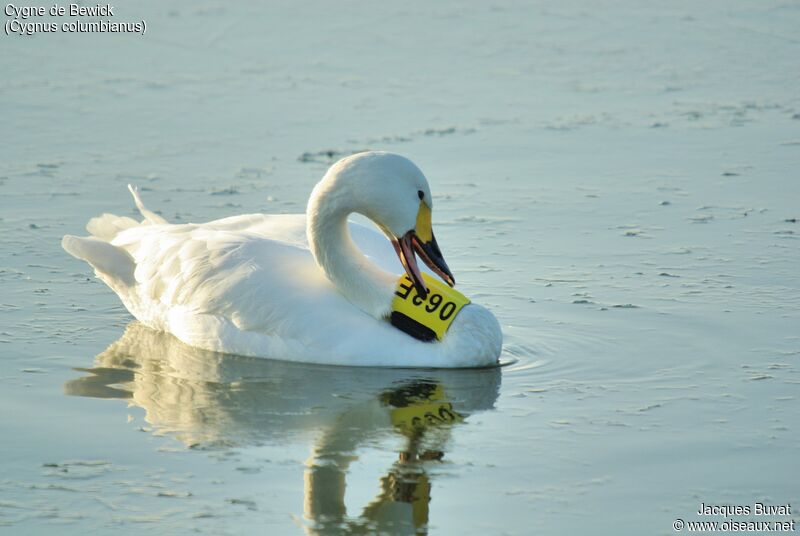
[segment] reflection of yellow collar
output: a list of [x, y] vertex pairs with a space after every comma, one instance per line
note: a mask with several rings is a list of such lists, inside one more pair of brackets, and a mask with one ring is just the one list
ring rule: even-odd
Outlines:
[[446, 401], [444, 390], [441, 384], [437, 384], [433, 391], [420, 397], [409, 397], [407, 405], [396, 407], [391, 411], [391, 421], [393, 425], [406, 433], [412, 433], [430, 426], [455, 423], [463, 421], [463, 417], [454, 410], [452, 404]]
[[428, 297], [424, 301], [417, 293], [411, 280], [408, 275], [404, 275], [399, 279], [392, 304], [391, 320], [393, 325], [418, 339], [429, 341], [442, 339], [453, 321], [463, 307], [471, 301], [464, 295], [435, 278], [423, 273], [423, 278], [429, 290]]
[[412, 505], [412, 513], [414, 526], [417, 528], [427, 524], [429, 520], [428, 514], [430, 498], [430, 483], [426, 474], [423, 473], [416, 484], [413, 496]]

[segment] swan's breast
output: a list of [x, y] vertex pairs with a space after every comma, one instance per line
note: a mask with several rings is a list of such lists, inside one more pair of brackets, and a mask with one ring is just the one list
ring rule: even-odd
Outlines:
[[485, 365], [496, 362], [501, 352], [502, 344], [502, 333], [499, 323], [493, 314], [483, 306], [471, 303], [463, 307], [451, 325], [447, 334], [440, 343], [446, 348], [448, 359], [465, 366]]

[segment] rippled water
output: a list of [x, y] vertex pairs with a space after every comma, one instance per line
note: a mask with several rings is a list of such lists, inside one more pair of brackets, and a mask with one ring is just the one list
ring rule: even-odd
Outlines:
[[[235, 6], [217, 1], [186, 4], [144, 1], [116, 7], [119, 20], [148, 19], [146, 36], [72, 35], [2, 36], [3, 96], [0, 155], [0, 532], [12, 534], [160, 533], [181, 534], [424, 532], [435, 534], [672, 534], [673, 519], [693, 520], [701, 504], [800, 504], [796, 479], [800, 304], [798, 279], [800, 195], [799, 7], [787, 2], [675, 4], [644, 7], [635, 2], [554, 5], [502, 2], [486, 8], [454, 4]], [[200, 221], [246, 212], [300, 212], [315, 181], [339, 155], [367, 148], [392, 150], [412, 157], [432, 182], [436, 235], [463, 292], [494, 310], [505, 330], [504, 367], [488, 371], [373, 370], [299, 365], [201, 352], [137, 325], [108, 288], [58, 246], [63, 233], [79, 233], [89, 217], [105, 211], [133, 215], [125, 184], [138, 183], [148, 204], [173, 222]]]

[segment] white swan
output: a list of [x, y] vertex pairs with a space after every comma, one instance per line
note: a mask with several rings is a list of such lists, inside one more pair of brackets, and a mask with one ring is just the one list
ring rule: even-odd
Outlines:
[[[130, 188], [144, 221], [108, 214], [92, 219], [86, 227], [93, 237], [64, 236], [63, 249], [93, 266], [96, 275], [115, 291], [131, 314], [148, 327], [169, 332], [191, 346], [228, 353], [314, 363], [371, 366], [420, 367], [469, 367], [496, 364], [501, 349], [502, 335], [497, 319], [482, 306], [470, 303], [458, 312], [443, 339], [429, 343], [414, 338], [388, 322], [400, 273], [405, 269], [419, 296], [426, 297], [427, 287], [415, 259], [415, 252], [449, 285], [455, 282], [443, 259], [430, 227], [432, 199], [426, 177], [409, 159], [388, 152], [365, 152], [347, 157], [333, 165], [312, 192], [305, 215], [242, 215], [200, 224], [171, 224], [145, 208], [134, 188]], [[376, 231], [346, 220], [351, 213], [361, 213], [376, 223], [389, 240]]]

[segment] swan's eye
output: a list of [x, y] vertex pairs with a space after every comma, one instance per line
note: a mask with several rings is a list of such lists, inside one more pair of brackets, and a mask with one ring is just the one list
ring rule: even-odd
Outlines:
[[420, 200], [424, 199], [424, 192], [422, 190], [418, 190], [418, 196]]

